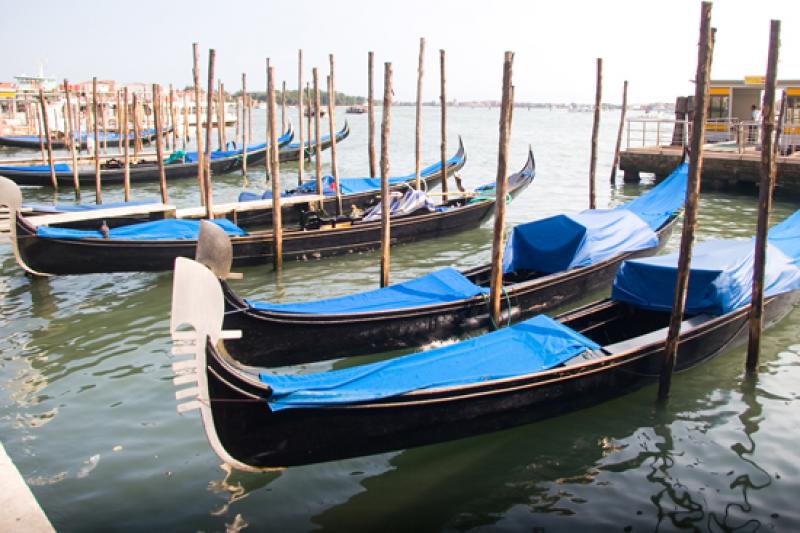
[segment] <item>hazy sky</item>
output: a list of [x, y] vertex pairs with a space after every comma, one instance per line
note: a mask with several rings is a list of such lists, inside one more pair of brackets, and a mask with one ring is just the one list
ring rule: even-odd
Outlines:
[[[248, 72], [248, 89], [263, 89], [265, 57], [271, 57], [278, 80], [286, 80], [290, 88], [297, 83], [297, 49], [303, 48], [308, 78], [311, 66], [318, 66], [323, 77], [327, 72], [327, 53], [335, 53], [337, 90], [351, 94], [366, 95], [367, 50], [376, 52], [376, 94], [380, 94], [383, 61], [393, 62], [396, 99], [414, 100], [419, 37], [427, 39], [424, 90], [425, 100], [438, 98], [440, 47], [447, 51], [447, 97], [461, 100], [500, 99], [503, 51], [515, 51], [514, 80], [517, 101], [593, 102], [596, 57], [604, 58], [604, 102], [620, 102], [623, 79], [630, 80], [630, 102], [673, 101], [676, 95], [691, 94], [696, 62], [700, 2], [696, 0], [553, 1], [531, 0], [428, 0], [378, 1], [242, 0], [238, 2], [162, 0], [9, 2], [1, 9], [0, 24], [4, 52], [0, 67], [0, 82], [21, 73], [36, 73], [42, 64], [47, 75], [79, 82], [95, 75], [100, 79], [185, 84], [191, 81], [191, 42], [200, 42], [202, 71], [206, 71], [208, 47], [217, 49], [217, 73], [229, 90], [240, 87], [242, 72]], [[712, 25], [718, 29], [712, 78], [738, 78], [765, 73], [770, 19], [782, 20], [782, 55], [778, 77], [800, 79], [800, 62], [794, 54], [800, 51], [800, 0], [717, 0], [712, 7]]]

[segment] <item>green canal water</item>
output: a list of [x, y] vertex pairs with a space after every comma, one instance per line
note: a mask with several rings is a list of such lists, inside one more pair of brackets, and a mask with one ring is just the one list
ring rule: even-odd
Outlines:
[[[32, 280], [21, 275], [7, 243], [0, 244], [0, 438], [58, 531], [221, 531], [246, 527], [250, 531], [518, 531], [650, 531], [654, 530], [789, 531], [800, 528], [797, 498], [800, 491], [800, 314], [797, 310], [765, 336], [758, 377], [748, 381], [743, 373], [744, 349], [736, 348], [700, 367], [676, 376], [670, 403], [664, 410], [655, 408], [655, 385], [583, 411], [519, 428], [431, 446], [256, 475], [227, 471], [208, 446], [197, 414], [176, 414], [168, 328], [172, 273], [94, 275]], [[516, 110], [510, 153], [511, 170], [523, 165], [529, 143], [536, 153], [537, 179], [509, 208], [509, 225], [545, 215], [586, 208], [592, 114]], [[244, 269], [245, 279], [234, 285], [245, 296], [281, 301], [313, 299], [377, 287], [379, 276], [379, 254], [365, 253], [317, 262], [289, 263], [279, 278], [267, 266]], [[492, 224], [450, 237], [392, 249], [391, 280], [403, 281], [443, 266], [469, 267], [488, 260]], [[472, 186], [495, 179], [498, 110], [450, 109], [448, 155], [457, 149], [457, 133], [463, 136], [469, 160], [461, 175]], [[708, 191], [701, 200], [699, 238], [749, 236], [754, 232], [756, 196]], [[605, 113], [601, 129], [598, 171], [599, 206], [611, 206], [642, 193], [653, 183], [608, 185], [618, 114]], [[392, 119], [391, 166], [395, 174], [413, 170], [413, 108], [395, 108]], [[353, 134], [338, 147], [341, 176], [366, 175], [366, 115], [348, 115]], [[424, 165], [438, 159], [438, 109], [424, 109]], [[240, 174], [215, 178], [216, 201], [233, 200], [243, 185]], [[170, 200], [184, 207], [198, 202], [193, 180], [170, 184]], [[778, 198], [773, 220], [781, 220], [797, 207], [796, 199]], [[22, 192], [28, 201], [52, 201], [52, 192], [28, 187]], [[158, 198], [157, 186], [135, 186], [135, 198]], [[251, 171], [250, 188], [264, 186], [261, 168]], [[281, 169], [284, 182], [296, 180], [296, 166]], [[105, 201], [119, 200], [122, 191], [106, 188]], [[263, 132], [262, 110], [254, 118], [256, 133]], [[62, 190], [58, 199], [69, 202], [71, 193]], [[677, 248], [677, 232], [668, 249]]]

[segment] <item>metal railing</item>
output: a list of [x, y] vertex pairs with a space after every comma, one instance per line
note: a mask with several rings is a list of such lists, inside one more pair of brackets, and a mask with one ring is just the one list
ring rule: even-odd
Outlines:
[[[687, 145], [691, 137], [691, 121], [657, 118], [628, 118], [626, 122], [626, 143], [628, 150], [632, 147], [649, 147], [682, 146]], [[706, 122], [705, 143], [721, 149], [743, 152], [748, 148], [761, 146], [761, 121], [742, 121], [735, 119], [710, 119]], [[785, 154], [800, 151], [800, 123], [784, 123], [779, 141], [781, 153]]]

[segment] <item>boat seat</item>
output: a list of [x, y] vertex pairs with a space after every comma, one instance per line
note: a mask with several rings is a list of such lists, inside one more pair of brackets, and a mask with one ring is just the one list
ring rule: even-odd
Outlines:
[[[651, 332], [615, 343], [603, 346], [603, 350], [610, 354], [620, 353], [666, 339], [669, 327], [668, 326]], [[700, 314], [680, 322], [680, 331], [691, 329], [696, 327], [714, 318], [713, 316], [706, 314]]]

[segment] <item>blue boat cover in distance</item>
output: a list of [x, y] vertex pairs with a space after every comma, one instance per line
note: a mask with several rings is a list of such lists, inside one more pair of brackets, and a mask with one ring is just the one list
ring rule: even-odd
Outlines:
[[[751, 240], [709, 240], [696, 245], [692, 254], [685, 312], [692, 314], [703, 313], [718, 315], [724, 314], [750, 303], [752, 294], [752, 283], [755, 241]], [[677, 270], [678, 253], [662, 256], [624, 261], [620, 268], [612, 285], [612, 299], [625, 302], [642, 308], [666, 311], [671, 310]], [[764, 296], [771, 296], [800, 288], [800, 218], [797, 213], [770, 231], [768, 242], [764, 286]], [[773, 230], [779, 237], [773, 241]]]
[[275, 375], [260, 373], [260, 379], [272, 389], [272, 395], [268, 401], [269, 407], [274, 411], [290, 408], [330, 406], [375, 400], [424, 389], [468, 384], [529, 374], [552, 368], [586, 351], [600, 349], [599, 345], [575, 331], [544, 315], [537, 316], [509, 327], [451, 345], [365, 365], [326, 372], [303, 375]]
[[516, 226], [506, 244], [503, 261], [503, 272], [530, 270], [545, 273], [553, 273], [594, 264], [617, 254], [645, 249], [657, 246], [658, 238], [655, 232], [683, 205], [688, 175], [687, 165], [683, 162], [669, 177], [643, 195], [629, 202], [608, 210], [587, 210], [571, 215], [558, 215]]
[[[173, 219], [160, 220], [123, 226], [110, 229], [108, 239], [133, 240], [197, 240], [199, 233], [200, 220]], [[36, 232], [37, 236], [47, 238], [70, 239], [81, 239], [88, 238], [103, 239], [102, 233], [98, 230], [79, 230], [75, 229], [39, 226]], [[242, 236], [248, 233], [226, 219], [212, 219], [211, 221], [223, 229], [229, 236]]]
[[[38, 172], [49, 172], [51, 166], [47, 165], [33, 165], [29, 166], [0, 166], [0, 172], [1, 174], [4, 170], [9, 171]], [[54, 172], [71, 172], [71, 167], [67, 164], [63, 163], [54, 164]]]
[[[243, 155], [243, 149], [222, 150], [215, 150], [210, 152], [210, 156], [212, 160], [220, 159], [238, 155]], [[269, 144], [265, 142], [266, 143], [248, 144], [247, 149], [248, 153], [250, 153], [264, 149]], [[184, 161], [187, 163], [193, 163], [197, 161], [197, 151], [186, 152], [184, 156]], [[278, 138], [278, 145], [286, 142], [292, 137], [292, 132], [288, 132]]]
[[149, 200], [141, 200], [116, 202], [103, 204], [58, 204], [54, 205], [36, 204], [23, 204], [23, 207], [30, 208], [38, 212], [51, 212], [55, 213], [89, 211], [94, 210], [143, 205], [154, 204], [160, 204], [161, 200], [151, 199]]
[[506, 244], [503, 259], [503, 271], [507, 273], [524, 270], [552, 273], [590, 265], [620, 253], [640, 250], [658, 246], [658, 235], [640, 218], [628, 210], [588, 210], [572, 215], [559, 215], [516, 226]]
[[[285, 145], [281, 148], [282, 151], [297, 150], [300, 146], [299, 142], [297, 143], [292, 143]], [[316, 146], [316, 144], [313, 139], [309, 139], [304, 141], [304, 147]], [[320, 137], [320, 143], [323, 144], [330, 140], [330, 134], [325, 134]], [[337, 142], [341, 137], [341, 132], [337, 132]]]
[[684, 204], [688, 179], [688, 163], [681, 163], [671, 174], [660, 183], [644, 194], [626, 203], [616, 207], [615, 209], [626, 209], [636, 214], [647, 223], [653, 231], [658, 229]]
[[[343, 195], [374, 191], [379, 191], [381, 187], [380, 178], [340, 178], [340, 190]], [[316, 194], [316, 180], [307, 180], [295, 190], [282, 195], [287, 196], [305, 194]], [[240, 193], [238, 201], [250, 201], [273, 198], [270, 190], [261, 195], [245, 191]], [[335, 195], [335, 188], [333, 176], [324, 176], [322, 180], [324, 195], [329, 196]], [[442, 166], [440, 161], [421, 170], [420, 175], [425, 178], [439, 172]], [[415, 178], [415, 172], [402, 176], [389, 177], [389, 184], [394, 185], [410, 181]], [[463, 158], [455, 156], [447, 161], [447, 166], [452, 166], [461, 162]]]
[[457, 270], [448, 267], [406, 282], [374, 290], [338, 297], [314, 301], [279, 304], [264, 302], [245, 300], [250, 307], [258, 310], [302, 314], [345, 314], [371, 312], [386, 310], [412, 308], [420, 306], [442, 304], [469, 298], [489, 292], [488, 290], [472, 283]]

